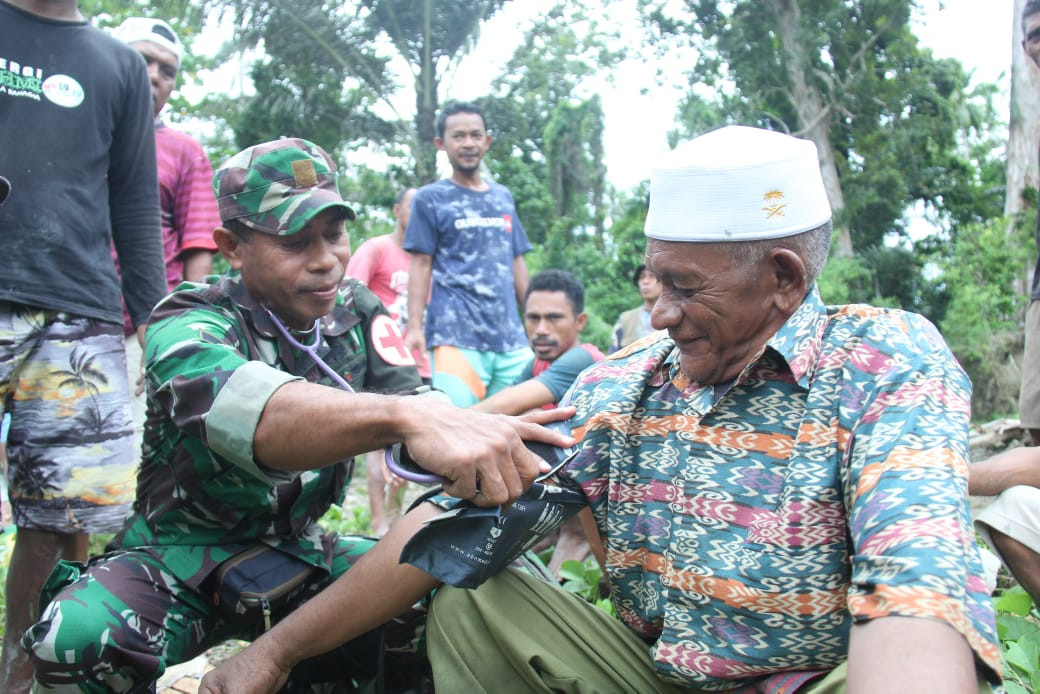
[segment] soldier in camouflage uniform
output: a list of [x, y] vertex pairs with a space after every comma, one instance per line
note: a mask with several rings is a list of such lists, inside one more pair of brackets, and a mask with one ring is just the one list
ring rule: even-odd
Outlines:
[[60, 564], [47, 585], [55, 597], [23, 639], [42, 685], [91, 691], [138, 691], [149, 687], [166, 669], [229, 637], [255, 638], [263, 626], [223, 616], [214, 606], [206, 582], [221, 563], [260, 541], [317, 567], [305, 592], [281, 612], [286, 614], [349, 569], [375, 541], [326, 533], [316, 522], [333, 503], [341, 503], [358, 453], [401, 441], [424, 467], [446, 478], [448, 492], [488, 505], [510, 500], [539, 472], [539, 460], [523, 448], [521, 437], [565, 445], [570, 442], [531, 423], [464, 412], [434, 398], [347, 393], [276, 328], [274, 315], [307, 346], [319, 333], [319, 356], [356, 389], [380, 393], [414, 392], [422, 384], [395, 324], [374, 294], [352, 279], [339, 291], [350, 252], [344, 221], [355, 217], [338, 193], [334, 163], [322, 149], [303, 139], [285, 139], [249, 147], [219, 168], [213, 180], [223, 224], [213, 236], [233, 271], [209, 284], [184, 284], [156, 307], [147, 332], [148, 411], [134, 512], [105, 555], [86, 565]]

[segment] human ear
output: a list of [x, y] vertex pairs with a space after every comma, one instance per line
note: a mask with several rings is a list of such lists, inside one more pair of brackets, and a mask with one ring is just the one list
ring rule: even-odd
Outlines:
[[773, 300], [778, 309], [787, 314], [792, 314], [802, 302], [808, 292], [808, 279], [806, 266], [799, 254], [788, 248], [778, 247], [771, 250], [767, 257], [773, 283]]
[[213, 239], [219, 251], [226, 260], [231, 268], [235, 270], [240, 270], [242, 264], [241, 255], [243, 240], [241, 239], [228, 229], [224, 227], [216, 227], [213, 232]]

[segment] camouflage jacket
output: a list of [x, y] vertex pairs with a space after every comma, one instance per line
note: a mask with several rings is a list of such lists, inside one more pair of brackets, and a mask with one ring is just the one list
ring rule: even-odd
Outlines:
[[[261, 539], [328, 571], [330, 545], [316, 522], [333, 503], [341, 503], [353, 469], [353, 459], [311, 471], [287, 472], [268, 468], [252, 459], [252, 443], [257, 423], [269, 397], [285, 382], [302, 379], [338, 388], [304, 351], [293, 347], [277, 331], [266, 312], [235, 275], [225, 275], [212, 284], [183, 284], [153, 310], [147, 334], [148, 413], [134, 509], [122, 533], [112, 542], [115, 548], [141, 547], [165, 563], [173, 574], [195, 588], [224, 559]], [[333, 311], [322, 319], [320, 356], [358, 391], [405, 392], [422, 385], [414, 366], [394, 366], [395, 325], [378, 298], [360, 283], [350, 279]]]

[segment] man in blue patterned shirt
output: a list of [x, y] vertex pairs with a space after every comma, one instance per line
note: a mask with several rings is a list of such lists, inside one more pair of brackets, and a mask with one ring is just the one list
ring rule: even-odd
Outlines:
[[407, 344], [412, 351], [432, 350], [433, 387], [448, 394], [454, 404], [466, 408], [514, 383], [531, 356], [517, 307], [527, 291], [528, 271], [523, 255], [531, 249], [508, 188], [481, 175], [480, 165], [491, 143], [482, 111], [474, 104], [453, 101], [446, 104], [438, 117], [435, 145], [446, 154], [452, 168], [452, 177], [419, 188], [414, 198], [403, 247], [413, 255], [409, 271]]

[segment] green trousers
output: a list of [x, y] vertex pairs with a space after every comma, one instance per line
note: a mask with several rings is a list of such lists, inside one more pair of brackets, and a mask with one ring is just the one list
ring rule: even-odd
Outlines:
[[[474, 591], [444, 587], [437, 591], [427, 621], [427, 645], [437, 692], [493, 692], [500, 694], [539, 692], [562, 692], [573, 694], [699, 692], [659, 680], [649, 653], [649, 646], [619, 621], [580, 598], [546, 582], [514, 570], [506, 570]], [[846, 667], [844, 663], [823, 678], [801, 688], [798, 694], [843, 694], [846, 690]], [[978, 693], [991, 694], [992, 688], [980, 677]]]

